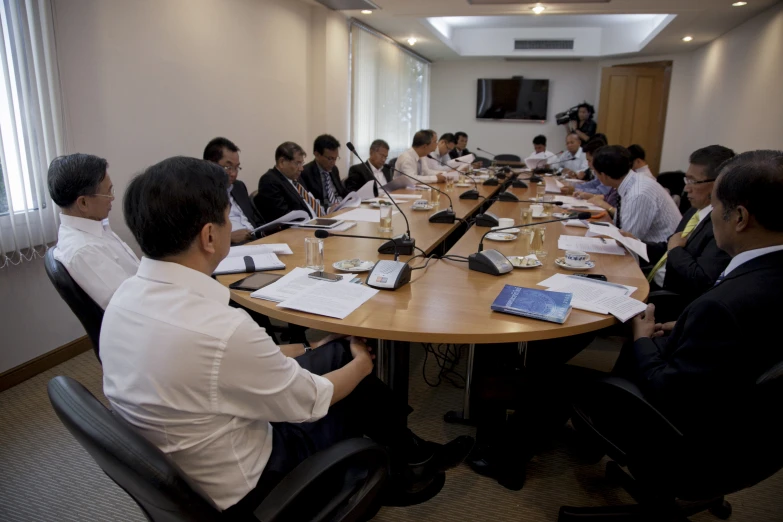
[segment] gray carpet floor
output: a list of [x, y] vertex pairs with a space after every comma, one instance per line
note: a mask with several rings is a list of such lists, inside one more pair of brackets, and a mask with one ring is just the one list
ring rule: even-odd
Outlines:
[[[46, 393], [46, 382], [56, 375], [69, 375], [82, 383], [105, 403], [101, 390], [101, 369], [91, 351], [0, 394], [0, 521], [145, 521], [144, 517], [130, 498], [105, 476], [89, 456], [62, 426], [50, 407]], [[406, 508], [384, 508], [375, 519], [382, 522], [484, 520], [523, 521], [555, 521], [560, 505], [597, 506], [632, 502], [626, 493], [604, 479], [604, 462], [593, 465], [580, 463], [560, 441], [551, 446], [529, 464], [526, 486], [519, 492], [507, 491], [492, 480], [477, 475], [464, 465], [448, 473], [445, 488], [436, 498], [422, 505]], [[473, 428], [443, 423], [443, 412], [461, 408], [463, 391], [445, 382], [435, 389], [426, 385], [422, 377], [423, 352], [420, 347], [413, 347], [411, 357], [410, 401], [415, 410], [410, 419], [411, 428], [424, 437], [441, 443], [461, 434], [473, 434]], [[783, 520], [783, 472], [754, 487], [729, 497], [735, 511], [731, 520], [737, 522], [767, 522]], [[596, 343], [577, 357], [580, 363], [601, 369], [610, 368], [617, 352], [611, 345]], [[717, 520], [707, 512], [691, 518], [695, 521]], [[426, 368], [429, 376], [435, 377], [436, 369], [431, 359]]]

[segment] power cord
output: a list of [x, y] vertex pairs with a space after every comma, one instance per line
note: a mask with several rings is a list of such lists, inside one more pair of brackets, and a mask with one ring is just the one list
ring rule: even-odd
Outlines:
[[[444, 380], [459, 389], [464, 389], [466, 380], [465, 376], [458, 373], [455, 368], [461, 358], [463, 345], [438, 344], [437, 347], [430, 343], [423, 344], [425, 351], [425, 355], [422, 372], [423, 378], [426, 384], [431, 387], [438, 387]], [[430, 355], [432, 355], [439, 369], [436, 382], [430, 382], [427, 376], [427, 363]]]

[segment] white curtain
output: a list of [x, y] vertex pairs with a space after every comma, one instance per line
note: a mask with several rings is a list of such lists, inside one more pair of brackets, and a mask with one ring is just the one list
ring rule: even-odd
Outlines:
[[49, 196], [46, 180], [49, 162], [63, 152], [62, 119], [50, 0], [3, 0], [0, 12], [0, 31], [2, 35], [2, 48], [0, 52], [0, 67], [3, 71], [0, 86], [0, 168], [2, 172], [0, 187], [0, 268], [42, 257], [49, 243], [56, 241], [58, 212]]
[[351, 28], [351, 71], [352, 75], [351, 92], [351, 140], [361, 155], [367, 156], [370, 144], [376, 139], [383, 139], [390, 144], [389, 160], [411, 147], [414, 132], [429, 127], [429, 96], [430, 66], [428, 62], [408, 52], [382, 35], [376, 34], [353, 22]]

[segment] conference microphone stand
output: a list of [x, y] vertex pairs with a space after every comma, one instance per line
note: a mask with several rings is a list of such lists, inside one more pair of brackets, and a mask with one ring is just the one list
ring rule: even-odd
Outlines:
[[[472, 200], [477, 200], [480, 196], [477, 188], [478, 186], [475, 180], [470, 176], [466, 176], [474, 185], [474, 189], [471, 189], [462, 193], [459, 197], [459, 199]], [[459, 171], [454, 169], [447, 164], [439, 160], [440, 159], [429, 157], [434, 160], [440, 164], [449, 168], [453, 171], [459, 173]], [[468, 165], [470, 165], [469, 163], [463, 162], [456, 159], [454, 161]]]

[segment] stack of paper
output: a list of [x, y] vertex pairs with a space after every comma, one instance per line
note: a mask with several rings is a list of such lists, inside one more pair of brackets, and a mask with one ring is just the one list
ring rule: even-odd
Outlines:
[[274, 253], [278, 255], [291, 255], [293, 253], [288, 244], [273, 244], [263, 244], [247, 245], [231, 247], [227, 257], [254, 255], [269, 253]]
[[[378, 223], [380, 222], [380, 213], [378, 209], [372, 209], [356, 208], [336, 217], [342, 220], [361, 221], [365, 222]], [[393, 209], [393, 214], [399, 214], [399, 211]]]
[[614, 241], [595, 237], [585, 237], [579, 236], [561, 235], [558, 240], [558, 248], [565, 251], [572, 250], [594, 253], [617, 255], [625, 255], [625, 250]]
[[649, 261], [646, 244], [638, 239], [627, 237], [622, 234], [619, 229], [613, 225], [608, 223], [599, 225], [594, 223], [589, 225], [587, 236], [606, 236], [614, 239], [625, 247], [631, 252], [641, 257], [646, 261]]
[[272, 229], [279, 227], [281, 225], [291, 225], [307, 221], [311, 219], [310, 215], [306, 212], [301, 210], [297, 210], [288, 213], [278, 219], [260, 226], [252, 231], [255, 233]]
[[555, 200], [563, 202], [562, 208], [567, 209], [592, 210], [605, 210], [600, 207], [591, 204], [583, 200], [570, 196], [555, 196]]
[[216, 268], [213, 274], [217, 275], [252, 272], [283, 269], [285, 268], [285, 264], [280, 261], [274, 253], [264, 253], [252, 255], [226, 257]]
[[548, 291], [572, 294], [571, 306], [578, 309], [603, 314], [611, 314], [623, 323], [646, 310], [646, 304], [630, 297], [632, 293], [627, 286], [576, 276], [566, 276], [553, 285], [549, 287]]
[[545, 183], [545, 189], [546, 193], [552, 193], [561, 194], [561, 189], [564, 184], [552, 177], [547, 177], [544, 179]]

